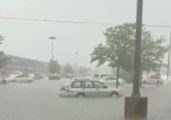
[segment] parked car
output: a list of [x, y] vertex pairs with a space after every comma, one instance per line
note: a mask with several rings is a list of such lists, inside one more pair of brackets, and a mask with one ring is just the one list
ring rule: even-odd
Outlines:
[[92, 76], [92, 80], [98, 80], [104, 77], [111, 76], [114, 74], [106, 73], [97, 73]]
[[35, 80], [39, 80], [44, 79], [44, 76], [43, 76], [39, 74], [34, 74], [33, 79]]
[[156, 84], [154, 85], [159, 84], [163, 84], [163, 80], [160, 78], [157, 77], [159, 76], [153, 75], [148, 77], [143, 77], [142, 79], [142, 83], [145, 84]]
[[6, 77], [6, 80], [9, 82], [15, 82], [12, 80], [15, 80], [17, 76], [23, 75], [23, 73], [19, 71], [15, 71], [14, 73], [9, 75], [9, 76]]
[[14, 82], [23, 83], [28, 83], [33, 82], [32, 76], [31, 78], [29, 75], [23, 74], [18, 76], [17, 76], [14, 78], [10, 80], [10, 82]]
[[61, 79], [60, 75], [56, 74], [50, 74], [48, 78], [50, 80], [60, 80]]
[[[117, 78], [114, 76], [106, 76], [104, 77], [103, 77], [97, 81], [103, 82], [105, 85], [106, 85], [111, 87], [116, 85], [117, 81]], [[124, 85], [125, 84], [125, 80], [124, 80], [120, 78], [119, 77], [118, 84], [119, 85]]]
[[67, 83], [63, 85], [59, 91], [59, 95], [62, 96], [66, 96], [81, 97], [85, 97], [102, 96], [121, 96], [122, 94], [122, 93], [121, 89], [112, 87], [107, 87], [104, 83], [97, 81], [92, 80], [94, 81], [76, 80], [73, 81], [67, 82]]
[[74, 78], [72, 79], [77, 81], [78, 80], [86, 81], [91, 79], [88, 77], [76, 77]]

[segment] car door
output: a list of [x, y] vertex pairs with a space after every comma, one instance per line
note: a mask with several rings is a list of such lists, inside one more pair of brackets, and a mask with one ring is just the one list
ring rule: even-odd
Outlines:
[[91, 96], [89, 97], [96, 96], [96, 92], [97, 94], [96, 89], [93, 84], [92, 81], [84, 81], [84, 92], [86, 96]]
[[93, 83], [96, 89], [96, 95], [99, 96], [109, 96], [110, 94], [107, 88], [107, 86], [104, 86], [106, 85], [102, 83], [97, 81], [93, 81]]
[[70, 90], [69, 88], [69, 92], [71, 96], [75, 96], [79, 93], [80, 93], [84, 92], [83, 83], [82, 81], [74, 81], [71, 85]]

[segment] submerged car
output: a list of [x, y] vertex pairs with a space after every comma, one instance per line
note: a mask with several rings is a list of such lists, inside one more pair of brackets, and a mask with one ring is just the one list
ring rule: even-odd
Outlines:
[[17, 76], [10, 81], [13, 82], [24, 83], [28, 83], [33, 82], [32, 76], [31, 78], [29, 75], [23, 74], [18, 76]]
[[[116, 85], [117, 81], [117, 78], [114, 76], [107, 76], [103, 77], [97, 81], [103, 82], [105, 85], [110, 86], [111, 86], [111, 87]], [[125, 80], [124, 80], [120, 78], [118, 80], [118, 85], [124, 85], [125, 84]]]
[[39, 80], [44, 79], [44, 76], [43, 76], [39, 74], [34, 74], [33, 79], [35, 80]]
[[75, 81], [76, 80], [68, 82], [67, 83], [63, 85], [59, 91], [59, 95], [61, 96], [65, 96], [80, 97], [85, 97], [102, 96], [121, 96], [122, 94], [122, 93], [121, 89], [112, 87], [107, 87], [104, 83], [97, 81], [89, 81], [79, 80]]
[[48, 78], [50, 80], [60, 80], [61, 79], [60, 75], [53, 74], [55, 75], [51, 74], [50, 74]]
[[92, 76], [92, 80], [98, 80], [103, 78], [104, 77], [113, 76], [113, 74], [107, 73], [97, 73]]
[[163, 84], [163, 80], [162, 79], [157, 77], [158, 76], [152, 75], [154, 76], [145, 77], [147, 78], [142, 78], [142, 83], [145, 84], [149, 84], [154, 85], [159, 84]]

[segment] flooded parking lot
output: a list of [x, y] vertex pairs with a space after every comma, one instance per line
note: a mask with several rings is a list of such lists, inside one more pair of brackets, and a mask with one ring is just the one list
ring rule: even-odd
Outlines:
[[[132, 91], [131, 85], [126, 85], [123, 88], [124, 95], [123, 97], [113, 97], [115, 98], [107, 97], [83, 98], [77, 98], [71, 97], [73, 98], [58, 97], [58, 90], [65, 80], [56, 81], [52, 80], [39, 80], [41, 81], [36, 81], [32, 83], [25, 84], [21, 83], [10, 83], [6, 85], [0, 85], [0, 97], [1, 95], [0, 104], [0, 119], [3, 120], [57, 120], [55, 119], [62, 120], [76, 120], [74, 119], [81, 120], [114, 120], [112, 119], [122, 120], [124, 115], [124, 100], [124, 96], [131, 96], [131, 89]], [[171, 89], [171, 85], [164, 85], [157, 88], [154, 86], [144, 86], [141, 90], [142, 94], [149, 97], [149, 103], [148, 116], [149, 120], [155, 120], [166, 119], [171, 117], [170, 113], [171, 109], [168, 106], [171, 99], [171, 95], [169, 95], [169, 90]]]

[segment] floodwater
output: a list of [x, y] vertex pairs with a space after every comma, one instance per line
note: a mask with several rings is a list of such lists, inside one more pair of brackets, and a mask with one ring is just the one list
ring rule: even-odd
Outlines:
[[[32, 83], [24, 84], [26, 83], [10, 83], [6, 85], [0, 85], [0, 120], [123, 120], [124, 114], [124, 100], [125, 96], [130, 96], [132, 89], [131, 85], [126, 85], [123, 89], [124, 93], [124, 97], [118, 97], [110, 98], [112, 97], [100, 98], [64, 98], [58, 96], [58, 91], [62, 83], [64, 83], [64, 80], [57, 81], [53, 80], [39, 80]], [[171, 84], [167, 84], [159, 87], [153, 86], [152, 85], [141, 88], [141, 92], [143, 96], [148, 96], [148, 120], [171, 120], [171, 109], [170, 105], [171, 97]]]

